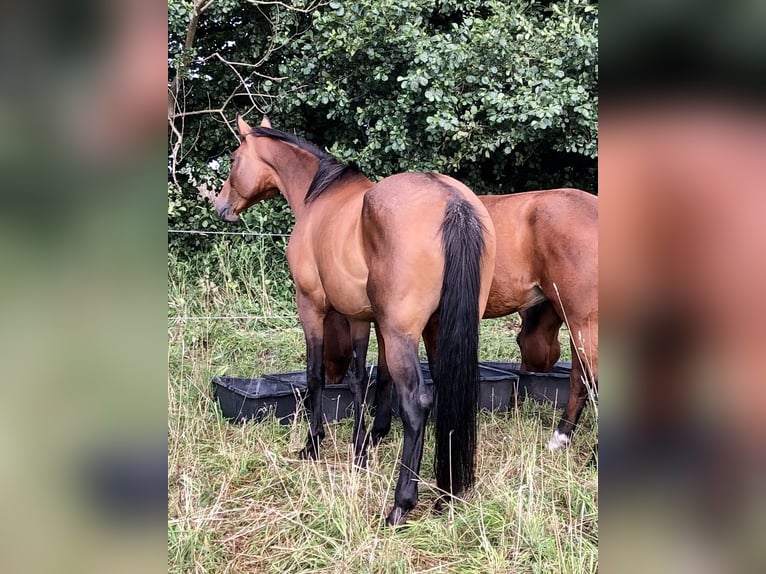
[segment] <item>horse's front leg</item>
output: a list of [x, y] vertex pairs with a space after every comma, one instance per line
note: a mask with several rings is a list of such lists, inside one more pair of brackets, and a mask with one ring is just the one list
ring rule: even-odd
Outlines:
[[572, 368], [570, 376], [570, 390], [568, 402], [561, 420], [548, 444], [549, 449], [554, 451], [562, 448], [571, 442], [571, 436], [577, 424], [589, 397], [589, 387], [593, 387], [592, 392], [597, 394], [598, 372], [598, 340], [597, 327], [586, 330], [587, 323], [573, 321], [570, 325], [570, 343], [572, 359]]
[[306, 403], [309, 414], [309, 427], [306, 445], [300, 452], [299, 457], [305, 459], [317, 459], [319, 445], [324, 437], [322, 400], [324, 384], [323, 342], [323, 331], [324, 315], [299, 296], [297, 298], [299, 316], [303, 327], [306, 343], [307, 371], [307, 380], [308, 392]]
[[368, 379], [366, 369], [366, 359], [369, 341], [370, 327], [369, 322], [361, 321], [350, 321], [351, 334], [353, 353], [351, 368], [352, 375], [350, 385], [354, 400], [354, 428], [353, 433], [355, 465], [363, 468], [367, 466], [367, 450], [369, 441], [364, 418], [364, 408]]
[[568, 445], [571, 441], [571, 436], [575, 428], [586, 403], [587, 397], [587, 388], [583, 379], [585, 375], [583, 370], [580, 365], [574, 350], [573, 351], [572, 369], [570, 375], [570, 389], [567, 405], [560, 421], [557, 427], [548, 443], [549, 450], [554, 451], [558, 450]]

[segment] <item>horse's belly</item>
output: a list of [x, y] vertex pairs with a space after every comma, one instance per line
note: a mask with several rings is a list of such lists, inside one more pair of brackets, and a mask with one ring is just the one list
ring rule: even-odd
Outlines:
[[505, 316], [536, 304], [544, 300], [545, 296], [539, 286], [531, 282], [510, 280], [502, 281], [496, 276], [492, 284], [483, 318], [495, 318]]
[[372, 307], [366, 291], [366, 278], [363, 279], [346, 276], [324, 281], [325, 290], [328, 302], [333, 309], [350, 318], [365, 320], [372, 320]]

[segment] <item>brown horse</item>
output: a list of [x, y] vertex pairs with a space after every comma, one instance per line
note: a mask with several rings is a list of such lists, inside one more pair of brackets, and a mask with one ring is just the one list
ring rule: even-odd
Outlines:
[[[547, 372], [560, 357], [559, 330], [564, 320], [569, 324], [572, 359], [569, 400], [562, 418], [549, 443], [549, 448], [556, 450], [566, 445], [588, 398], [586, 383], [598, 381], [598, 201], [595, 196], [577, 189], [556, 189], [499, 196], [480, 196], [481, 201], [487, 208], [495, 226], [497, 238], [496, 265], [484, 318], [496, 318], [519, 311], [522, 318], [522, 327], [517, 339], [521, 349], [523, 370]], [[390, 431], [391, 418], [390, 397], [390, 380], [386, 372], [385, 358], [379, 359], [376, 401], [376, 415], [372, 430], [372, 439], [375, 444]], [[426, 331], [423, 338], [431, 361], [433, 331]], [[347, 345], [345, 351], [337, 349], [341, 355], [351, 353]], [[342, 338], [344, 334], [336, 331], [333, 336]]]
[[315, 458], [324, 434], [321, 403], [324, 380], [324, 320], [332, 310], [346, 317], [354, 353], [351, 365], [355, 409], [354, 428], [355, 464], [365, 466], [368, 443], [362, 408], [367, 382], [365, 368], [371, 321], [376, 321], [380, 347], [401, 401], [404, 443], [394, 505], [386, 522], [399, 525], [415, 505], [426, 420], [433, 401], [423, 379], [418, 358], [418, 340], [426, 330], [440, 351], [433, 373], [437, 400], [435, 470], [437, 485], [447, 496], [458, 494], [473, 483], [475, 467], [479, 321], [485, 307], [494, 267], [495, 247], [494, 227], [485, 207], [467, 187], [453, 179], [439, 174], [405, 173], [391, 176], [374, 185], [354, 168], [341, 163], [303, 139], [273, 129], [265, 116], [260, 127], [253, 129], [239, 117], [237, 121], [242, 143], [232, 155], [231, 171], [214, 203], [220, 218], [235, 222], [244, 209], [281, 191], [294, 213], [296, 222], [288, 244], [287, 257], [296, 290], [296, 303], [306, 339], [310, 422], [302, 458]]
[[[485, 196], [481, 198], [497, 228], [497, 263], [484, 318], [500, 317], [521, 310], [524, 323], [518, 338], [524, 363], [532, 362], [529, 367], [541, 367], [539, 350], [548, 348], [544, 371], [549, 369], [558, 357], [557, 335], [562, 322], [566, 321], [569, 328], [572, 363], [569, 400], [561, 420], [549, 443], [550, 449], [555, 450], [567, 444], [587, 400], [587, 381], [598, 381], [598, 199], [594, 196], [577, 189], [558, 189], [497, 196]], [[547, 338], [549, 344], [540, 345]]]

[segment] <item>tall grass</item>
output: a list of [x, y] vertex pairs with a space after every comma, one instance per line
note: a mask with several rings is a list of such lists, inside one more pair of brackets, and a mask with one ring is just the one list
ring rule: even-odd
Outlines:
[[[207, 572], [393, 572], [507, 572], [576, 573], [597, 571], [597, 474], [588, 464], [596, 433], [592, 409], [588, 409], [573, 444], [564, 452], [550, 453], [544, 447], [560, 416], [552, 407], [527, 401], [506, 413], [480, 415], [477, 482], [463, 501], [439, 516], [431, 511], [436, 495], [432, 471], [433, 434], [429, 426], [424, 452], [419, 503], [405, 528], [390, 529], [383, 523], [392, 502], [402, 441], [401, 425], [395, 420], [390, 437], [371, 453], [368, 470], [354, 471], [350, 419], [328, 426], [319, 462], [299, 461], [297, 455], [308, 431], [303, 420], [282, 427], [271, 418], [259, 424], [231, 425], [222, 418], [211, 393], [210, 378], [224, 372], [246, 377], [305, 368], [305, 349], [285, 265], [278, 253], [260, 257], [251, 246], [222, 242], [207, 255], [191, 260], [171, 256], [169, 260], [168, 503], [168, 560], [170, 573]], [[481, 323], [481, 358], [518, 361], [517, 318], [505, 318]], [[194, 320], [199, 317], [254, 316], [270, 318]], [[377, 351], [374, 336], [367, 362], [375, 362]]]

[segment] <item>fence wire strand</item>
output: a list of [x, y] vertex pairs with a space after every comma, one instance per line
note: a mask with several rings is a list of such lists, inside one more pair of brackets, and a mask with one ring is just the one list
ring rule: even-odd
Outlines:
[[248, 236], [278, 238], [286, 238], [290, 237], [290, 234], [274, 233], [248, 232], [250, 231], [239, 232], [219, 231], [214, 231], [175, 229], [168, 229], [168, 233], [183, 234], [212, 235]]
[[167, 317], [169, 321], [184, 321], [207, 320], [250, 320], [275, 321], [280, 320], [298, 322], [298, 316], [260, 316], [256, 315], [212, 316], [183, 316], [175, 315]]

